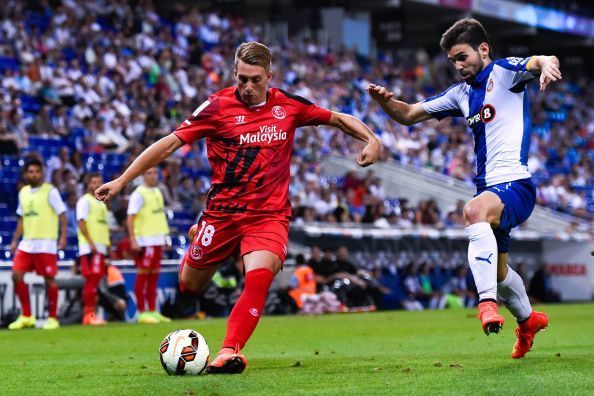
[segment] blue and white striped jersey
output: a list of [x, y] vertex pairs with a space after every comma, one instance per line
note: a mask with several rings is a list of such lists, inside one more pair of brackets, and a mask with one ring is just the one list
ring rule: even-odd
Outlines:
[[472, 81], [454, 84], [445, 91], [422, 102], [423, 109], [432, 116], [440, 120], [448, 116], [465, 117], [474, 136], [476, 160], [476, 172], [475, 183], [478, 189], [531, 177], [527, 167], [531, 128], [530, 107], [525, 85], [536, 76], [527, 69], [530, 58], [521, 58], [511, 57], [493, 61], [478, 74]]

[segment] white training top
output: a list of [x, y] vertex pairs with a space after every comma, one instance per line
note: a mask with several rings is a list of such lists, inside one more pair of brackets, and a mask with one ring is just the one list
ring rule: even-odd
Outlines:
[[[77, 201], [76, 208], [76, 218], [77, 222], [81, 220], [86, 221], [89, 215], [90, 211], [90, 204], [88, 200], [83, 196]], [[79, 256], [89, 255], [91, 252], [90, 244], [87, 243], [83, 244], [79, 244]], [[96, 248], [98, 252], [105, 256], [109, 255], [108, 254], [108, 250], [107, 245], [93, 241]]]
[[[28, 240], [22, 239], [18, 245], [18, 249], [24, 252], [34, 254], [40, 253], [57, 254], [58, 246], [57, 240], [51, 239], [34, 239]], [[55, 187], [50, 190], [49, 197], [49, 203], [50, 205], [58, 216], [66, 211], [66, 207], [57, 189]], [[16, 211], [17, 215], [22, 217], [23, 211], [20, 203], [21, 201], [21, 194], [20, 191], [18, 199], [19, 203]], [[36, 192], [39, 188], [31, 188], [31, 193]]]
[[[136, 241], [140, 247], [155, 246], [165, 246], [167, 243], [167, 235], [154, 235], [152, 236], [135, 236]], [[129, 201], [127, 213], [129, 215], [136, 215], [140, 211], [144, 204], [144, 200], [142, 196], [139, 192], [135, 190], [130, 196]], [[158, 189], [158, 187], [150, 187], [153, 189]]]

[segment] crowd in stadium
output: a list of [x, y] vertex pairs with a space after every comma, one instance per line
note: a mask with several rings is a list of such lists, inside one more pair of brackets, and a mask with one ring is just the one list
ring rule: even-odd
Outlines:
[[[117, 175], [147, 146], [174, 130], [210, 93], [233, 84], [232, 52], [240, 42], [264, 39], [262, 29], [239, 18], [176, 5], [170, 15], [159, 15], [150, 1], [142, 1], [135, 7], [115, 1], [104, 4], [67, 0], [57, 7], [24, 8], [22, 2], [9, 2], [3, 10], [0, 25], [0, 154], [2, 158], [2, 202], [8, 203], [0, 215], [11, 214], [16, 206], [16, 192], [21, 183], [20, 168], [26, 156], [40, 156], [46, 165], [46, 179], [61, 191], [66, 207], [69, 240], [76, 240], [76, 201], [84, 194], [85, 173], [98, 170], [107, 181]], [[472, 184], [474, 152], [472, 138], [463, 119], [437, 120], [411, 127], [395, 124], [364, 92], [369, 81], [385, 84], [406, 101], [414, 102], [439, 92], [455, 79], [445, 56], [430, 57], [420, 49], [415, 60], [403, 61], [384, 56], [372, 61], [345, 49], [323, 48], [310, 41], [303, 44], [273, 43], [275, 84], [322, 106], [362, 118], [380, 137], [386, 149], [382, 159], [433, 170]], [[477, 299], [463, 256], [437, 254], [433, 258], [385, 252], [349, 254], [345, 246], [335, 251], [312, 248], [311, 258], [297, 257], [295, 274], [288, 293], [305, 313], [330, 312], [355, 307], [422, 309], [475, 305]], [[311, 221], [367, 223], [380, 227], [408, 228], [417, 225], [463, 228], [463, 201], [450, 208], [439, 208], [433, 199], [423, 200], [413, 206], [405, 197], [390, 197], [372, 170], [359, 177], [354, 171], [336, 179], [325, 175], [320, 164], [325, 155], [353, 155], [361, 144], [330, 128], [307, 127], [296, 131], [290, 189], [296, 225]], [[592, 219], [594, 104], [586, 81], [560, 83], [544, 94], [531, 87], [534, 129], [529, 167], [538, 185], [538, 203], [584, 219]], [[170, 225], [182, 235], [174, 237], [168, 257], [181, 258], [186, 247], [185, 232], [204, 208], [209, 184], [209, 168], [203, 141], [179, 151], [173, 160], [161, 165], [159, 186], [170, 213]], [[111, 258], [131, 258], [130, 243], [124, 225], [131, 186], [110, 203], [110, 224], [116, 236]], [[216, 314], [225, 314], [240, 279], [239, 275], [233, 283], [212, 283], [218, 295], [228, 293], [227, 305], [212, 308]], [[546, 290], [546, 273], [542, 277], [542, 295], [554, 301], [554, 290]], [[15, 225], [7, 220], [0, 231], [12, 233]], [[441, 267], [431, 267], [430, 262], [441, 262]], [[301, 300], [302, 293], [312, 296]]]
[[[170, 15], [159, 15], [150, 1], [142, 1], [133, 10], [130, 5], [113, 1], [99, 7], [99, 3], [67, 1], [56, 7], [25, 8], [22, 2], [8, 2], [0, 26], [0, 69], [3, 74], [1, 96], [0, 150], [3, 155], [22, 155], [34, 151], [41, 153], [49, 166], [47, 178], [60, 187], [67, 200], [69, 194], [80, 194], [80, 176], [87, 170], [102, 170], [106, 179], [114, 176], [147, 145], [170, 132], [212, 92], [233, 84], [231, 64], [235, 45], [243, 41], [262, 39], [262, 29], [236, 17], [200, 12], [197, 8], [175, 5]], [[419, 101], [452, 83], [452, 71], [443, 55], [431, 59], [420, 50], [416, 59], [405, 62], [384, 57], [372, 62], [348, 50], [322, 48], [310, 43], [273, 45], [275, 84], [328, 108], [350, 113], [363, 119], [381, 138], [386, 148], [385, 159], [392, 158], [402, 163], [430, 169], [472, 183], [474, 147], [463, 119], [454, 119], [408, 127], [395, 124], [363, 91], [368, 82], [384, 83], [406, 101]], [[297, 209], [297, 218], [304, 220], [375, 222], [379, 224], [461, 224], [457, 208], [437, 208], [431, 200], [411, 208], [405, 200], [388, 202], [379, 180], [371, 175], [362, 181], [351, 175], [335, 181], [321, 175], [320, 158], [330, 154], [353, 154], [358, 144], [332, 128], [308, 128], [300, 130], [295, 138], [291, 193]], [[538, 198], [541, 204], [586, 219], [592, 218], [592, 135], [594, 131], [594, 104], [586, 82], [564, 83], [540, 94], [535, 83], [531, 88], [534, 130], [529, 167], [539, 185]], [[168, 208], [197, 212], [202, 208], [208, 181], [208, 168], [203, 142], [186, 149], [163, 170], [162, 186]], [[114, 202], [115, 209], [124, 204]]]

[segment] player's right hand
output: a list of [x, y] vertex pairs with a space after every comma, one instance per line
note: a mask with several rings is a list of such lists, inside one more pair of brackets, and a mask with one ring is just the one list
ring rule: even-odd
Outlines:
[[370, 84], [367, 90], [371, 97], [375, 100], [380, 103], [385, 103], [389, 101], [394, 95], [394, 93], [389, 91], [385, 87], [373, 84]]
[[12, 255], [14, 254], [18, 245], [18, 241], [13, 241], [9, 246], [9, 250]]
[[380, 156], [381, 151], [382, 147], [381, 143], [378, 139], [374, 138], [375, 139], [370, 140], [359, 155], [358, 155], [356, 160], [359, 166], [366, 167], [373, 164], [377, 162]]
[[95, 190], [95, 198], [100, 201], [107, 202], [116, 194], [120, 191], [122, 187], [117, 179], [112, 181], [111, 181], [102, 185]]

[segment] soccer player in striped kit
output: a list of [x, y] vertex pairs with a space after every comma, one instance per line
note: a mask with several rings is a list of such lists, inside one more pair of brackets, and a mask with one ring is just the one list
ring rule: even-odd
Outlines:
[[13, 270], [12, 277], [16, 294], [21, 305], [21, 314], [16, 321], [9, 325], [9, 330], [17, 330], [26, 328], [35, 327], [36, 319], [32, 314], [31, 310], [29, 290], [24, 280], [25, 273], [35, 270], [37, 274], [45, 278], [46, 292], [49, 316], [42, 329], [52, 330], [60, 327], [57, 317], [58, 287], [55, 278], [58, 268], [57, 250], [66, 248], [66, 208], [57, 189], [50, 184], [44, 182], [43, 165], [39, 159], [31, 159], [26, 162], [24, 169], [24, 175], [28, 184], [19, 191], [17, 214], [19, 216], [17, 225], [10, 248], [11, 253], [17, 249], [13, 261]]
[[412, 125], [432, 118], [465, 117], [474, 136], [477, 161], [476, 184], [478, 194], [464, 206], [464, 216], [467, 235], [469, 239], [468, 260], [479, 294], [479, 318], [485, 334], [500, 332], [505, 318], [498, 313], [497, 294], [517, 320], [517, 340], [512, 350], [512, 358], [521, 358], [531, 349], [535, 334], [549, 325], [547, 315], [532, 310], [523, 282], [519, 275], [507, 265], [511, 229], [527, 220], [535, 206], [536, 190], [527, 167], [531, 128], [530, 111], [526, 84], [540, 74], [540, 89], [544, 90], [550, 83], [561, 79], [558, 59], [553, 56], [533, 56], [526, 58], [506, 58], [494, 60], [487, 33], [479, 21], [468, 17], [457, 22], [443, 34], [440, 45], [462, 77], [462, 81], [451, 86], [445, 91], [422, 102], [410, 105], [393, 98], [394, 94], [383, 87], [372, 84], [367, 90], [390, 117], [403, 125]]

